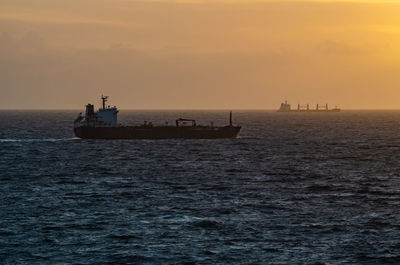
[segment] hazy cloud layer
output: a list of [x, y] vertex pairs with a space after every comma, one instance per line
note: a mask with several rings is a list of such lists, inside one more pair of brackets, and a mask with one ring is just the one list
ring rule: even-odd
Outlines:
[[101, 93], [110, 95], [113, 103], [125, 108], [276, 108], [282, 100], [287, 99], [294, 103], [301, 102], [338, 104], [346, 108], [399, 108], [400, 84], [399, 66], [400, 22], [400, 4], [354, 3], [226, 3], [175, 3], [166, 1], [148, 2], [121, 0], [110, 1], [104, 0], [62, 1], [46, 0], [31, 1], [24, 0], [4, 0], [0, 5], [0, 80], [2, 95], [0, 101], [2, 108], [80, 108], [89, 101], [97, 101]]

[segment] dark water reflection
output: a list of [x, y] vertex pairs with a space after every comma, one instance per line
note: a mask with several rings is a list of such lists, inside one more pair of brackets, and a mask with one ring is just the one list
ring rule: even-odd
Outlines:
[[[204, 264], [310, 264], [325, 263], [329, 264], [358, 263], [371, 264], [400, 263], [400, 136], [400, 111], [352, 111], [335, 114], [291, 114], [257, 111], [236, 111], [234, 119], [244, 127], [238, 140], [137, 140], [125, 141], [80, 140], [73, 138], [71, 124], [77, 113], [69, 111], [52, 112], [2, 111], [0, 117], [0, 264], [179, 264], [183, 263]], [[122, 111], [120, 119], [125, 123], [140, 123], [145, 120], [160, 124], [178, 117], [196, 118], [201, 123], [227, 124], [228, 112], [213, 111], [201, 112]]]

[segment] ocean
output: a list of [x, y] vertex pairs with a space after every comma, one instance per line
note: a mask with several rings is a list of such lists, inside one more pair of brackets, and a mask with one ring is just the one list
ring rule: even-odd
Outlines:
[[[239, 139], [205, 140], [82, 140], [73, 137], [72, 123], [79, 111], [0, 111], [0, 264], [17, 264], [400, 264], [400, 111], [344, 111], [340, 113], [277, 113], [273, 111], [234, 111], [234, 123], [242, 126]], [[146, 120], [158, 124], [173, 123], [175, 118], [196, 118], [199, 124], [223, 125], [228, 123], [229, 111], [120, 111], [120, 123], [139, 124]]]

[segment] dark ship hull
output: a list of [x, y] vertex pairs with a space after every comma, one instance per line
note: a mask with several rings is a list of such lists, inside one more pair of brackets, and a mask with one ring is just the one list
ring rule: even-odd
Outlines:
[[182, 126], [178, 127], [170, 126], [128, 126], [106, 127], [100, 127], [81, 126], [74, 128], [75, 136], [84, 139], [172, 139], [176, 138], [191, 139], [211, 139], [232, 138], [236, 138], [241, 128], [240, 126], [226, 126], [222, 127], [200, 126]]

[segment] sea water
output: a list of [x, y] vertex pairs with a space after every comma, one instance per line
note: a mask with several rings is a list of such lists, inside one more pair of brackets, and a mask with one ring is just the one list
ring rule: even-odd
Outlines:
[[[399, 264], [400, 258], [400, 111], [344, 111], [340, 113], [278, 113], [271, 111], [234, 111], [234, 123], [243, 126], [238, 139], [203, 140], [81, 140], [73, 137], [73, 121], [78, 111], [0, 111], [0, 263], [5, 264], [344, 264]], [[127, 124], [142, 124], [144, 120], [158, 124], [174, 124], [174, 118], [196, 118], [198, 124], [228, 125], [229, 111], [120, 111], [120, 122]]]

